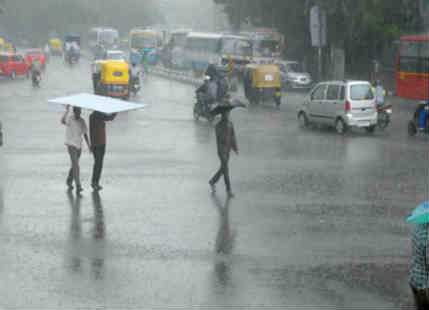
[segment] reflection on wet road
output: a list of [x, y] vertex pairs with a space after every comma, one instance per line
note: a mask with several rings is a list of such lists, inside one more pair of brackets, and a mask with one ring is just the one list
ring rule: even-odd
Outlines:
[[296, 107], [303, 98], [303, 93], [290, 92], [284, 95], [284, 103], [278, 110], [270, 104], [237, 110], [232, 113], [240, 150], [240, 157], [232, 156], [230, 164], [232, 183], [238, 198], [226, 201], [222, 183], [216, 196], [209, 194], [208, 179], [218, 165], [213, 127], [205, 121], [193, 121], [194, 88], [149, 76], [136, 100], [149, 104], [145, 110], [120, 114], [114, 122], [107, 124], [107, 148], [103, 173], [103, 192], [91, 193], [89, 182], [93, 158], [85, 148], [81, 158], [81, 176], [85, 190], [81, 198], [66, 192], [65, 183], [69, 160], [64, 144], [64, 128], [58, 123], [64, 108], [46, 102], [51, 98], [91, 90], [90, 67], [86, 60], [74, 68], [65, 67], [60, 59], [54, 59], [48, 69], [40, 89], [33, 89], [26, 79], [0, 80], [0, 114], [6, 143], [0, 150], [0, 289], [0, 308], [159, 308], [192, 306], [225, 308], [238, 307], [291, 307], [299, 305], [310, 309], [352, 307], [406, 308], [411, 302], [408, 280], [410, 226], [405, 223], [406, 216], [420, 202], [427, 199], [427, 140], [421, 137], [409, 139], [405, 128], [413, 107], [394, 98], [393, 126], [372, 136], [357, 130], [344, 137], [327, 128], [299, 129], [296, 118]]

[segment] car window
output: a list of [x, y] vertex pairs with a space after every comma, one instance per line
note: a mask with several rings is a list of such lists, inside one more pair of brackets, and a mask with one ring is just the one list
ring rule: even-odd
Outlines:
[[350, 96], [351, 100], [369, 100], [374, 99], [374, 95], [371, 86], [367, 84], [360, 84], [356, 85], [352, 85], [350, 88]]
[[325, 97], [325, 91], [327, 86], [325, 85], [320, 85], [320, 86], [316, 88], [313, 92], [311, 96], [311, 100], [323, 100]]
[[19, 62], [20, 61], [18, 56], [12, 56], [12, 61], [15, 62]]
[[329, 85], [328, 87], [327, 96], [327, 100], [337, 100], [338, 98], [339, 90], [340, 86], [338, 85]]
[[345, 86], [341, 86], [339, 99], [342, 100], [346, 99], [345, 98]]
[[0, 63], [9, 62], [9, 56], [1, 55], [0, 56]]

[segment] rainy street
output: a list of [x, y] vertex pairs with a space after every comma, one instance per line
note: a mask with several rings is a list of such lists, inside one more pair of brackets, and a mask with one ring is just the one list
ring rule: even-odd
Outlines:
[[[415, 107], [399, 99], [388, 97], [393, 106], [393, 123], [384, 131], [378, 130], [372, 135], [358, 129], [342, 137], [330, 128], [300, 129], [296, 117], [296, 108], [304, 97], [305, 92], [286, 92], [279, 110], [272, 102], [235, 110], [231, 114], [238, 140], [240, 155], [231, 154], [230, 171], [235, 198], [227, 201], [223, 180], [218, 183], [216, 196], [211, 194], [208, 181], [219, 167], [214, 128], [204, 120], [194, 121], [192, 113], [195, 87], [154, 76], [148, 76], [138, 97], [130, 100], [147, 104], [145, 109], [121, 114], [107, 125], [107, 147], [101, 183], [105, 189], [94, 194], [90, 187], [93, 157], [84, 145], [81, 161], [82, 198], [67, 190], [65, 182], [70, 163], [64, 142], [65, 128], [59, 123], [65, 107], [49, 103], [49, 99], [92, 90], [89, 59], [84, 59], [74, 67], [66, 66], [60, 58], [53, 58], [44, 74], [40, 89], [35, 89], [26, 78], [0, 79], [0, 120], [3, 125], [4, 143], [0, 153], [0, 308], [124, 308], [209, 307], [226, 308], [235, 306], [260, 308], [270, 306], [289, 307], [306, 306], [310, 309], [350, 307], [383, 307], [387, 309], [404, 309], [413, 304], [408, 282], [411, 259], [410, 238], [411, 225], [406, 223], [407, 216], [421, 202], [427, 200], [427, 140], [423, 137], [408, 138], [406, 125]], [[84, 110], [83, 115], [87, 123], [89, 112]]]

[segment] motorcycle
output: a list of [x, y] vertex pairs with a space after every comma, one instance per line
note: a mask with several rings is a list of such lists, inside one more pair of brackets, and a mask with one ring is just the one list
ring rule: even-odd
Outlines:
[[200, 117], [202, 117], [206, 119], [210, 122], [211, 122], [215, 119], [214, 118], [211, 114], [211, 106], [214, 104], [208, 99], [208, 95], [201, 93], [196, 93], [196, 97], [197, 101], [194, 105], [193, 111], [193, 115], [195, 120], [198, 121]]
[[139, 92], [141, 88], [140, 81], [140, 77], [138, 76], [133, 78], [130, 87], [130, 93], [136, 96], [138, 92]]
[[415, 112], [413, 116], [413, 119], [408, 122], [408, 132], [409, 136], [414, 136], [418, 134], [421, 135], [428, 135], [429, 133], [429, 107], [427, 103], [421, 103]]
[[202, 117], [206, 119], [210, 122], [214, 122], [213, 121], [215, 117], [211, 114], [212, 109], [213, 111], [212, 106], [217, 104], [228, 105], [232, 105], [232, 98], [227, 92], [220, 101], [212, 101], [208, 100], [208, 95], [201, 93], [197, 93], [196, 95], [197, 101], [194, 105], [193, 112], [194, 118], [197, 122], [201, 116]]
[[384, 130], [389, 124], [391, 120], [390, 114], [391, 116], [392, 112], [392, 105], [378, 105], [377, 110], [378, 115], [377, 124], [380, 129]]
[[35, 73], [34, 75], [33, 73], [32, 80], [32, 86], [36, 88], [36, 87], [40, 87], [41, 78], [41, 74], [39, 73]]

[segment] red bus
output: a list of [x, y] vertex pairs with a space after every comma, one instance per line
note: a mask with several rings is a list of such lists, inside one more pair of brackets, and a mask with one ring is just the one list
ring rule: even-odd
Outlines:
[[396, 70], [396, 95], [402, 98], [419, 101], [425, 101], [429, 100], [429, 36], [421, 35], [423, 36], [405, 36], [400, 39]]

